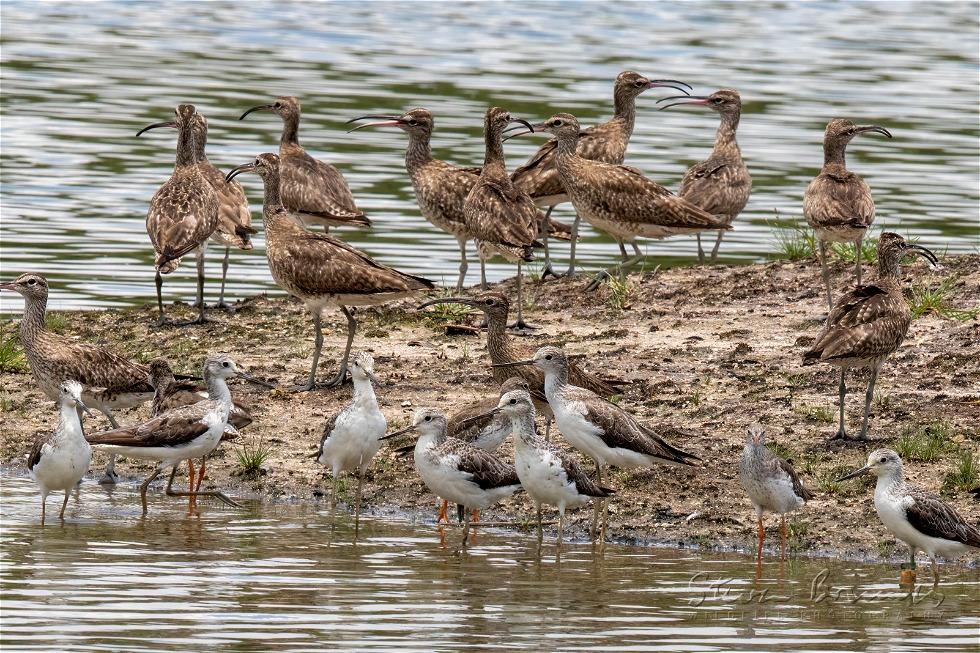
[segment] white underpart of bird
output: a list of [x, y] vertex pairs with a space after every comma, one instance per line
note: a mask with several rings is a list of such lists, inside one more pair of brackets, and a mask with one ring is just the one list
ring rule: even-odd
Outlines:
[[372, 383], [373, 371], [373, 358], [363, 353], [354, 357], [351, 369], [354, 390], [353, 399], [337, 415], [329, 432], [324, 434], [318, 459], [319, 463], [331, 469], [334, 479], [345, 471], [356, 470], [363, 476], [381, 445], [381, 439], [387, 428], [387, 421], [380, 409]]

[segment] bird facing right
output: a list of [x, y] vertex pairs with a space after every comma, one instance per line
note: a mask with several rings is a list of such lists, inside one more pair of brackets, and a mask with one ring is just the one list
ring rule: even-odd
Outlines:
[[830, 121], [826, 128], [824, 138], [824, 163], [820, 173], [807, 187], [804, 197], [803, 215], [816, 234], [823, 278], [826, 289], [829, 309], [833, 309], [833, 298], [828, 267], [826, 261], [826, 242], [854, 242], [856, 247], [855, 262], [856, 285], [861, 286], [861, 244], [875, 217], [875, 206], [869, 185], [858, 175], [848, 170], [845, 164], [845, 152], [847, 144], [855, 137], [864, 133], [879, 133], [891, 138], [890, 132], [884, 128], [876, 125], [858, 126], [848, 120], [838, 118]]
[[758, 521], [758, 548], [757, 559], [761, 561], [765, 534], [763, 518], [766, 510], [780, 514], [781, 558], [785, 560], [785, 550], [787, 538], [785, 514], [802, 508], [806, 501], [815, 496], [804, 487], [792, 464], [771, 452], [765, 445], [765, 428], [755, 423], [748, 428], [748, 434], [740, 463], [739, 478], [742, 485], [752, 502], [756, 512]]
[[901, 458], [895, 451], [882, 448], [869, 453], [866, 465], [843, 477], [841, 481], [869, 473], [877, 477], [874, 499], [876, 511], [881, 521], [891, 533], [908, 545], [910, 552], [910, 560], [914, 568], [916, 551], [923, 550], [931, 560], [935, 584], [939, 583], [937, 556], [956, 557], [972, 548], [980, 548], [980, 530], [957, 513], [955, 509], [935, 494], [925, 491], [905, 482]]

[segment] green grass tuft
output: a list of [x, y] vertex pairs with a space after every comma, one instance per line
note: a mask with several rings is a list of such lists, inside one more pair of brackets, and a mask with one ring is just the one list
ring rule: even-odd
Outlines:
[[789, 447], [781, 443], [773, 441], [767, 441], [765, 447], [771, 452], [777, 456], [784, 459], [784, 460], [791, 461], [795, 459], [795, 454]]
[[956, 491], [969, 491], [976, 487], [980, 484], [980, 465], [976, 459], [972, 450], [961, 450], [956, 468], [945, 475], [941, 489], [945, 493], [950, 493]]
[[794, 406], [792, 410], [803, 417], [808, 420], [832, 424], [836, 418], [834, 411], [824, 406], [819, 406], [805, 404]]
[[953, 450], [955, 446], [952, 440], [952, 427], [947, 421], [937, 420], [918, 428], [906, 428], [900, 435], [895, 444], [895, 450], [903, 459], [928, 462], [937, 460], [945, 453]]
[[635, 295], [637, 288], [637, 284], [624, 274], [617, 277], [610, 277], [604, 285], [607, 290], [607, 302], [610, 307], [616, 310], [624, 310], [629, 308]]
[[[855, 263], [855, 246], [851, 243], [830, 243], [829, 250], [829, 254], [846, 263]], [[869, 264], [875, 263], [877, 259], [877, 253], [878, 237], [868, 237], [863, 239], [860, 253], [862, 263]]]
[[930, 313], [938, 315], [944, 318], [965, 321], [971, 320], [980, 315], [980, 309], [974, 309], [962, 310], [951, 307], [948, 302], [949, 297], [952, 293], [956, 278], [947, 278], [936, 286], [932, 287], [924, 285], [913, 285], [910, 292], [909, 303], [913, 316], [917, 318]]
[[55, 333], [62, 334], [66, 331], [68, 324], [68, 317], [63, 313], [49, 311], [45, 317], [45, 325], [46, 329]]
[[[462, 322], [469, 316], [475, 312], [471, 307], [461, 304], [447, 303], [445, 304], [436, 304], [429, 307], [420, 313], [430, 324], [438, 326]], [[454, 296], [453, 289], [445, 289], [436, 296], [439, 298], [448, 298]]]
[[806, 226], [802, 226], [794, 222], [781, 219], [778, 210], [775, 210], [775, 221], [769, 223], [776, 240], [779, 258], [794, 261], [808, 260], [814, 258], [817, 252], [817, 245], [814, 232]]
[[19, 340], [15, 334], [0, 340], [0, 372], [13, 373], [21, 373], [29, 371], [28, 365], [19, 344]]
[[243, 442], [241, 448], [236, 451], [236, 455], [241, 471], [241, 475], [245, 477], [256, 477], [260, 474], [262, 466], [269, 458], [273, 451], [271, 447], [265, 446], [261, 436], [256, 440], [253, 439], [251, 447], [248, 443]]

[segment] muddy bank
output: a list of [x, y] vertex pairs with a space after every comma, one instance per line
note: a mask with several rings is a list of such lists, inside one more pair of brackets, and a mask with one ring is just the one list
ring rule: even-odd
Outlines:
[[[914, 321], [905, 344], [884, 366], [876, 388], [869, 444], [828, 442], [835, 431], [836, 372], [828, 366], [800, 366], [801, 355], [817, 333], [824, 310], [818, 266], [813, 262], [776, 262], [738, 267], [684, 268], [638, 274], [591, 295], [583, 292], [585, 280], [528, 283], [526, 319], [542, 327], [526, 337], [531, 344], [562, 343], [573, 353], [588, 353], [587, 368], [631, 381], [618, 401], [650, 425], [667, 424], [695, 433], [689, 440], [673, 442], [705, 460], [702, 468], [612, 472], [610, 484], [619, 492], [610, 506], [609, 537], [622, 541], [742, 549], [754, 547], [754, 514], [736, 479], [746, 424], [763, 422], [780, 453], [792, 459], [818, 497], [790, 519], [790, 546], [798, 552], [897, 560], [907, 555], [873, 514], [871, 482], [833, 483], [844, 470], [860, 466], [871, 448], [887, 445], [905, 451], [908, 480], [942, 494], [974, 522], [980, 519], [980, 504], [953, 478], [968, 451], [980, 466], [980, 255], [946, 257], [943, 271], [929, 272], [920, 264], [905, 272], [917, 290], [944, 288], [940, 305], [956, 310], [928, 311]], [[256, 375], [280, 384], [274, 391], [235, 381], [232, 393], [250, 403], [257, 418], [241, 438], [249, 448], [266, 447], [270, 452], [257, 475], [244, 475], [237, 453], [243, 445], [223, 444], [209, 459], [209, 482], [240, 495], [272, 500], [329, 501], [330, 477], [312, 460], [325, 420], [350, 398], [350, 387], [294, 395], [287, 388], [305, 377], [313, 347], [312, 329], [299, 302], [261, 297], [239, 303], [235, 315], [214, 313], [216, 323], [183, 329], [153, 329], [154, 308], [52, 315], [51, 327], [86, 341], [108, 344], [140, 361], [163, 355], [181, 372], [196, 372], [207, 351], [227, 351]], [[494, 392], [483, 335], [447, 335], [445, 325], [459, 314], [415, 313], [415, 301], [361, 311], [355, 349], [370, 349], [383, 385], [377, 391], [391, 429], [406, 424], [416, 407], [433, 406], [448, 411]], [[23, 472], [31, 439], [54, 426], [57, 411], [36, 389], [24, 364], [6, 363], [0, 397], [3, 465]], [[414, 473], [410, 458], [400, 458], [385, 446], [365, 483], [365, 509], [432, 512], [435, 502]], [[328, 313], [321, 378], [326, 378], [345, 341], [345, 324], [339, 313]], [[485, 519], [532, 519], [530, 500], [519, 495], [486, 513]], [[848, 425], [859, 428], [865, 377], [857, 372], [849, 376]], [[141, 478], [151, 467], [125, 460], [116, 466], [127, 482]], [[580, 535], [587, 529], [591, 511], [573, 513], [569, 530]], [[144, 418], [149, 407], [118, 414], [122, 423]], [[105, 458], [96, 454], [91, 474], [98, 478]], [[87, 429], [103, 429], [108, 423], [101, 417], [87, 422]], [[16, 321], [2, 323], [4, 340], [14, 332]], [[341, 485], [341, 499], [350, 497], [354, 483]], [[843, 279], [847, 265], [839, 264], [834, 279]], [[499, 286], [513, 295], [513, 280]], [[769, 542], [778, 542], [778, 533], [771, 527]], [[478, 325], [477, 314], [463, 318]]]

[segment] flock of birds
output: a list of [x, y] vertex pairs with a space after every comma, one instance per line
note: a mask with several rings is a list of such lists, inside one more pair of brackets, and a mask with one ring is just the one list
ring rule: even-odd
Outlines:
[[[335, 485], [341, 474], [354, 470], [358, 479], [356, 514], [360, 514], [361, 482], [383, 440], [413, 432], [419, 439], [407, 448], [424, 483], [444, 503], [437, 521], [448, 520], [448, 502], [457, 503], [466, 546], [472, 515], [523, 489], [535, 503], [540, 536], [543, 504], [557, 506], [559, 544], [566, 510], [594, 502], [591, 536], [604, 541], [608, 501], [616, 492], [602, 483], [604, 467], [647, 468], [660, 464], [698, 466], [700, 458], [667, 442], [680, 434], [642, 424], [625, 408], [606, 399], [624, 382], [590, 375], [559, 347], [530, 348], [508, 331], [528, 328], [521, 311], [521, 266], [543, 247], [546, 262], [542, 278], [553, 275], [548, 237], [571, 241], [570, 264], [562, 276], [575, 276], [574, 249], [581, 218], [617, 240], [624, 261], [604, 275], [633, 266], [641, 254], [635, 240], [697, 233], [699, 258], [704, 261], [700, 232], [718, 232], [711, 259], [749, 197], [752, 181], [736, 140], [742, 104], [737, 91], [725, 88], [706, 96], [689, 96], [689, 85], [672, 80], [652, 80], [629, 70], [615, 78], [613, 119], [585, 130], [566, 112], [534, 125], [494, 106], [484, 115], [485, 159], [482, 168], [463, 168], [432, 158], [430, 144], [434, 121], [428, 109], [416, 108], [401, 114], [361, 116], [350, 121], [372, 120], [353, 128], [395, 126], [409, 135], [405, 161], [423, 217], [458, 240], [461, 255], [456, 297], [428, 300], [418, 308], [448, 301], [474, 307], [486, 315], [487, 347], [499, 393], [449, 416], [435, 409], [419, 409], [408, 427], [389, 433], [374, 391], [374, 361], [367, 352], [350, 356], [357, 324], [351, 307], [375, 305], [435, 287], [432, 282], [382, 265], [327, 231], [331, 227], [370, 226], [338, 169], [310, 156], [298, 142], [300, 102], [286, 96], [244, 112], [272, 111], [284, 121], [278, 154], [265, 153], [223, 175], [206, 157], [207, 121], [191, 104], [178, 105], [173, 120], [144, 127], [177, 129], [175, 171], [151, 199], [145, 225], [154, 248], [159, 325], [165, 324], [161, 277], [176, 270], [183, 256], [196, 255], [198, 324], [206, 320], [203, 259], [209, 240], [226, 246], [219, 306], [223, 306], [230, 247], [250, 249], [254, 230], [245, 192], [234, 178], [246, 171], [260, 175], [264, 186], [263, 219], [269, 268], [278, 286], [304, 302], [315, 327], [315, 345], [309, 376], [299, 390], [318, 388], [316, 375], [323, 342], [321, 316], [327, 306], [338, 306], [348, 321], [348, 337], [337, 374], [322, 387], [353, 382], [353, 400], [326, 423], [316, 459], [332, 472]], [[107, 349], [60, 336], [44, 328], [48, 286], [44, 276], [30, 272], [0, 286], [26, 299], [19, 336], [41, 392], [60, 403], [59, 427], [32, 449], [27, 465], [41, 489], [43, 524], [46, 498], [51, 491], [65, 491], [62, 519], [69, 493], [89, 468], [92, 444], [111, 453], [102, 483], [115, 483], [115, 455], [156, 462], [154, 471], [139, 487], [145, 515], [149, 482], [170, 468], [167, 495], [210, 496], [238, 505], [219, 491], [201, 491], [206, 455], [253, 420], [246, 407], [234, 401], [226, 381], [236, 376], [273, 387], [247, 374], [226, 354], [210, 356], [203, 365], [203, 386], [193, 378], [175, 376], [165, 360], [139, 365]], [[873, 388], [881, 365], [903, 343], [912, 315], [902, 295], [899, 267], [905, 255], [917, 254], [938, 266], [934, 253], [893, 233], [882, 233], [877, 246], [877, 278], [862, 284], [860, 247], [875, 216], [868, 184], [844, 166], [845, 145], [862, 132], [892, 135], [882, 127], [834, 119], [825, 128], [823, 169], [805, 190], [804, 215], [816, 233], [830, 313], [803, 363], [824, 363], [840, 368], [840, 438], [848, 438], [844, 423], [845, 370], [863, 367], [871, 370], [859, 440], [866, 439]], [[710, 107], [722, 117], [710, 157], [688, 170], [677, 195], [622, 162], [635, 122], [635, 99], [649, 88], [668, 87], [683, 93], [660, 101]], [[876, 474], [875, 506], [883, 523], [916, 554], [953, 555], [980, 544], [980, 532], [939, 497], [905, 484], [898, 454], [881, 448], [856, 473]], [[786, 543], [785, 513], [799, 509], [811, 495], [792, 466], [765, 447], [763, 427], [750, 426], [739, 477], [758, 514], [758, 557], [762, 558], [765, 511], [781, 514], [782, 556]], [[853, 242], [857, 248], [856, 284], [834, 300], [825, 254], [826, 242]], [[498, 254], [517, 264], [516, 322], [509, 325], [510, 299], [486, 288], [485, 260]], [[504, 166], [503, 143], [510, 137], [541, 132], [554, 136], [511, 175]], [[464, 296], [468, 241], [475, 241], [481, 265], [482, 290]], [[111, 411], [135, 406], [152, 399], [150, 420], [120, 428]], [[93, 435], [82, 431], [81, 413], [101, 410], [113, 428]], [[593, 478], [551, 436], [552, 420], [566, 443], [596, 463]], [[577, 215], [571, 227], [551, 219], [553, 207], [571, 201]], [[172, 489], [178, 465], [186, 459], [190, 478], [187, 492]], [[512, 434], [516, 445], [513, 464], [497, 455], [498, 446]], [[537, 413], [547, 421], [544, 438], [536, 430]]]

